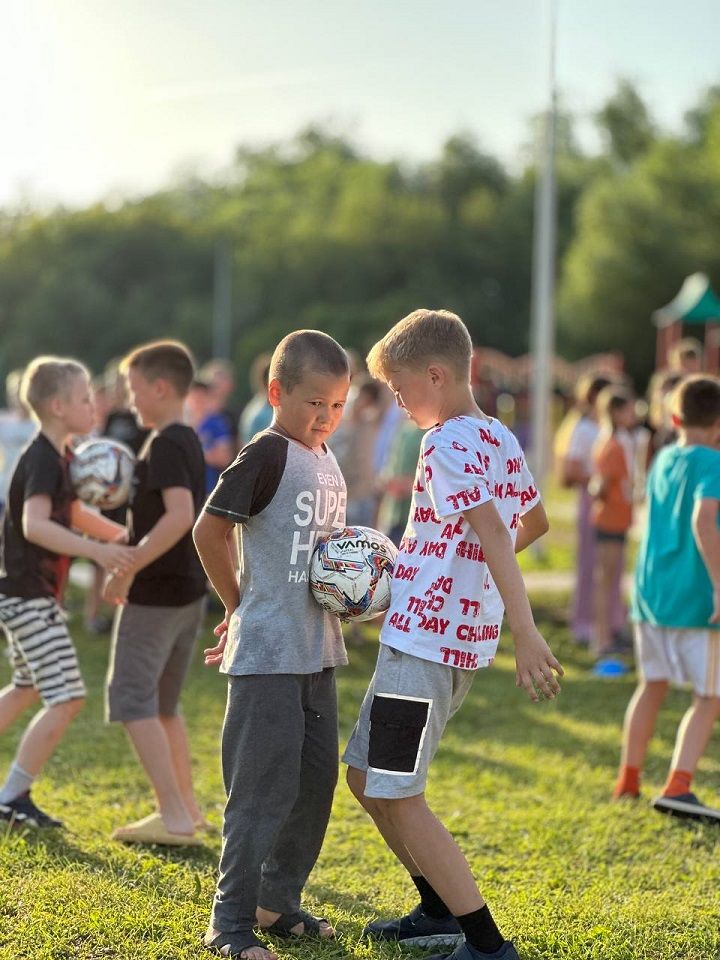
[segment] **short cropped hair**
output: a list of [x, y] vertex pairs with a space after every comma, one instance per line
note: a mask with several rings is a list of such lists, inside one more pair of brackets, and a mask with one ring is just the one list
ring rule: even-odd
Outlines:
[[418, 309], [396, 323], [384, 337], [373, 346], [367, 357], [368, 370], [373, 377], [387, 381], [394, 370], [403, 367], [418, 368], [432, 361], [445, 362], [454, 370], [459, 378], [469, 378], [473, 346], [470, 335], [464, 323], [457, 315], [446, 310]]
[[195, 366], [193, 356], [187, 347], [181, 342], [167, 339], [149, 342], [136, 348], [124, 357], [120, 364], [121, 372], [126, 373], [131, 369], [137, 370], [149, 381], [164, 379], [170, 383], [181, 398], [186, 396], [193, 382], [195, 375]]
[[720, 378], [706, 375], [695, 375], [686, 378], [678, 385], [672, 398], [672, 408], [684, 428], [701, 427], [710, 427], [720, 419]]
[[50, 356], [40, 356], [31, 361], [23, 374], [20, 386], [20, 400], [39, 420], [46, 413], [49, 402], [57, 396], [67, 396], [78, 377], [83, 376], [90, 380], [90, 373], [83, 364], [73, 359]]
[[287, 335], [276, 347], [271, 358], [269, 370], [269, 380], [277, 379], [286, 391], [290, 392], [309, 374], [320, 374], [341, 377], [350, 375], [349, 361], [346, 352], [333, 338], [326, 334], [315, 330], [300, 330]]

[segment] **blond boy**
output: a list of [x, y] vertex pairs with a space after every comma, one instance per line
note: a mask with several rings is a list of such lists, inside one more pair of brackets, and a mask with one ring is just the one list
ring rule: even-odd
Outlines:
[[368, 924], [365, 934], [375, 939], [427, 946], [463, 941], [451, 955], [457, 960], [518, 960], [514, 946], [503, 938], [480, 894], [464, 855], [424, 800], [428, 770], [450, 716], [460, 707], [477, 669], [489, 666], [494, 658], [505, 606], [515, 643], [516, 681], [535, 700], [554, 697], [560, 688], [554, 675], [563, 671], [536, 628], [515, 554], [547, 530], [547, 518], [516, 438], [501, 423], [485, 415], [474, 401], [469, 382], [472, 341], [461, 319], [446, 311], [417, 310], [398, 323], [368, 354], [369, 372], [387, 383], [410, 418], [428, 432], [423, 439], [408, 522], [395, 571], [390, 609], [383, 624], [377, 667], [343, 759], [348, 765], [348, 784], [414, 882], [422, 902], [405, 917]]
[[0, 818], [16, 824], [37, 827], [60, 827], [62, 822], [39, 809], [30, 796], [31, 786], [84, 703], [85, 691], [74, 646], [60, 605], [71, 556], [89, 558], [106, 569], [132, 569], [134, 550], [116, 543], [100, 543], [73, 532], [70, 528], [109, 540], [125, 538], [124, 527], [101, 518], [76, 500], [69, 480], [69, 444], [74, 435], [88, 434], [93, 427], [94, 404], [87, 368], [73, 360], [54, 357], [39, 357], [28, 366], [21, 384], [21, 398], [39, 423], [39, 432], [21, 454], [11, 480], [3, 526], [2, 568], [0, 572], [0, 624], [8, 637], [13, 674], [11, 684], [0, 692], [0, 733], [9, 727], [24, 711], [41, 700], [44, 705], [24, 733], [12, 766], [0, 791]]

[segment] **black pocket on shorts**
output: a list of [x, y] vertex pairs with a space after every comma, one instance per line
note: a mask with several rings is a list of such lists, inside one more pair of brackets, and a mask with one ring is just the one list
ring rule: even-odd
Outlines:
[[426, 726], [430, 707], [430, 701], [375, 695], [371, 706], [368, 761], [370, 767], [383, 771], [411, 774], [415, 771], [424, 730]]

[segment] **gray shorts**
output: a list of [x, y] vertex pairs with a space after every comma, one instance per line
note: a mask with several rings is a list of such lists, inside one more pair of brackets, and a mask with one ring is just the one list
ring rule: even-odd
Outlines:
[[180, 607], [140, 605], [129, 603], [119, 608], [114, 621], [111, 653], [107, 679], [106, 718], [112, 722], [126, 722], [160, 716], [172, 716], [177, 713], [180, 694], [191, 660], [196, 639], [204, 618], [205, 597]]
[[342, 759], [348, 765], [367, 772], [365, 795], [369, 797], [394, 799], [419, 795], [424, 792], [429, 768], [448, 721], [459, 708], [472, 684], [475, 673], [422, 659], [381, 644], [375, 671], [362, 705], [358, 721], [352, 733]]

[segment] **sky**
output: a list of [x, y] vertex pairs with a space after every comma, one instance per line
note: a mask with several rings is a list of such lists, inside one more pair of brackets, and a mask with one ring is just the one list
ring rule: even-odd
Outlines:
[[[260, 146], [288, 139], [310, 123], [326, 123], [374, 156], [416, 162], [435, 156], [444, 140], [459, 131], [474, 133], [480, 144], [512, 168], [520, 167], [529, 136], [529, 119], [547, 103], [549, 0], [167, 0], [6, 0], [0, 34], [0, 205], [80, 205], [150, 192], [191, 170], [210, 178], [223, 172], [238, 145]], [[557, 82], [563, 104], [577, 115], [581, 137], [588, 149], [596, 148], [591, 118], [622, 75], [633, 80], [663, 127], [679, 129], [684, 113], [710, 84], [720, 83], [720, 0], [557, 0]]]

